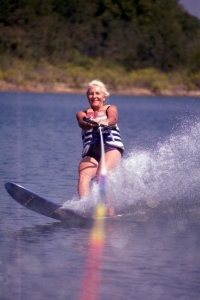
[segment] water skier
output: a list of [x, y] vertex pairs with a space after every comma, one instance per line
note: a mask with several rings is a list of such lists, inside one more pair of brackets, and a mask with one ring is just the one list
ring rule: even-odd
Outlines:
[[[79, 197], [81, 198], [90, 194], [90, 182], [96, 175], [98, 179], [101, 165], [101, 152], [99, 128], [98, 125], [105, 125], [110, 127], [102, 127], [102, 131], [104, 144], [105, 158], [106, 169], [109, 170], [115, 168], [120, 161], [124, 150], [124, 146], [122, 142], [120, 132], [117, 124], [118, 120], [118, 111], [116, 105], [105, 105], [106, 98], [110, 95], [104, 83], [98, 80], [93, 80], [88, 85], [87, 91], [86, 93], [90, 107], [84, 111], [79, 111], [77, 114], [77, 120], [79, 125], [82, 129], [82, 138], [83, 144], [82, 159], [79, 165], [79, 172], [78, 189]], [[92, 124], [83, 119], [86, 117], [98, 124]]]

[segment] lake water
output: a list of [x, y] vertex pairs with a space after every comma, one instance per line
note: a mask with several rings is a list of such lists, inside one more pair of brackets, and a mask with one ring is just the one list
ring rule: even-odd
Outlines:
[[[33, 300], [65, 300], [70, 299], [129, 300], [174, 300], [200, 300], [200, 113], [200, 98], [111, 96], [108, 102], [117, 105], [119, 112], [119, 125], [126, 150], [121, 163], [115, 171], [110, 173], [107, 179], [107, 185], [116, 213], [123, 213], [123, 217], [108, 219], [99, 224], [89, 222], [84, 224], [62, 223], [35, 213], [19, 205], [7, 193], [4, 187], [5, 182], [10, 181], [15, 182], [55, 202], [72, 207], [81, 213], [86, 210], [92, 212], [99, 198], [98, 185], [94, 182], [91, 195], [82, 202], [77, 202], [77, 171], [82, 149], [80, 131], [75, 116], [77, 111], [82, 110], [88, 107], [85, 95], [76, 95], [25, 93], [8, 93], [0, 92], [0, 164], [0, 243], [0, 299]], [[98, 227], [101, 237], [101, 244], [95, 246], [92, 233]]]

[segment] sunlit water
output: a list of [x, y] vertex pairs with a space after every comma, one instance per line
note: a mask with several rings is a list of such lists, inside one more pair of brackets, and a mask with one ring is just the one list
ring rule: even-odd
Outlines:
[[89, 295], [94, 294], [102, 300], [123, 299], [163, 299], [200, 300], [200, 198], [200, 98], [140, 97], [112, 96], [108, 102], [118, 106], [119, 114], [119, 125], [126, 150], [121, 163], [116, 170], [110, 173], [107, 179], [107, 195], [117, 214], [123, 214], [121, 218], [105, 219], [104, 243], [98, 268], [89, 270], [93, 276], [99, 271], [99, 280], [96, 286], [92, 280], [84, 288], [86, 270], [90, 261], [96, 257], [90, 257], [90, 242], [93, 223], [76, 224], [70, 223], [62, 224], [51, 219], [37, 214], [22, 207], [9, 197], [4, 187], [5, 182], [12, 181], [20, 184], [66, 207], [72, 208], [81, 214], [92, 215], [97, 204], [101, 200], [98, 183], [94, 182], [91, 195], [80, 202], [77, 196], [77, 169], [81, 156], [81, 137], [75, 116], [77, 111], [87, 108], [87, 101], [84, 95], [65, 95], [18, 93], [0, 93], [0, 123], [1, 127], [0, 140], [0, 199], [1, 226], [0, 235], [1, 246], [0, 253], [0, 299], [83, 299], [83, 290], [90, 286]]

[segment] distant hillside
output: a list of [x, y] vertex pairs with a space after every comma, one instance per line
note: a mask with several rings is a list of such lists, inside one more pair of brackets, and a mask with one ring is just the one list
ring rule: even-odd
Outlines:
[[0, 90], [59, 91], [66, 92], [72, 89], [84, 89], [88, 81], [95, 78], [105, 81], [113, 90], [128, 93], [155, 93], [165, 93], [186, 94], [192, 90], [196, 92], [200, 89], [200, 23], [198, 19], [188, 14], [177, 0], [94, 0], [90, 2], [82, 0], [0, 0]]
[[2, 66], [5, 57], [12, 57], [24, 60], [37, 60], [44, 59], [54, 65], [72, 62], [87, 68], [91, 65], [90, 59], [102, 58], [109, 64], [115, 64], [122, 65], [127, 71], [136, 68], [146, 68], [153, 67], [164, 71], [175, 70], [185, 67], [195, 69], [200, 68], [200, 24], [198, 19], [188, 14], [176, 0], [94, 0], [90, 3], [85, 0], [4, 0], [0, 0], [0, 67]]

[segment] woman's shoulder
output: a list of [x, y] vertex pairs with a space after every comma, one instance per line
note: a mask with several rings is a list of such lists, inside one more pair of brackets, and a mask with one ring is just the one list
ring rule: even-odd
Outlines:
[[[109, 107], [115, 107], [115, 105], [109, 104], [110, 105], [105, 105], [102, 107], [101, 107], [100, 111], [104, 111], [102, 110], [106, 111]], [[86, 113], [95, 111], [91, 108], [88, 108], [83, 111]]]
[[103, 109], [101, 109], [106, 111], [111, 108], [116, 108], [116, 106], [114, 105], [111, 104], [103, 106]]
[[85, 113], [92, 112], [93, 112], [93, 109], [92, 108], [88, 108], [84, 110]]

